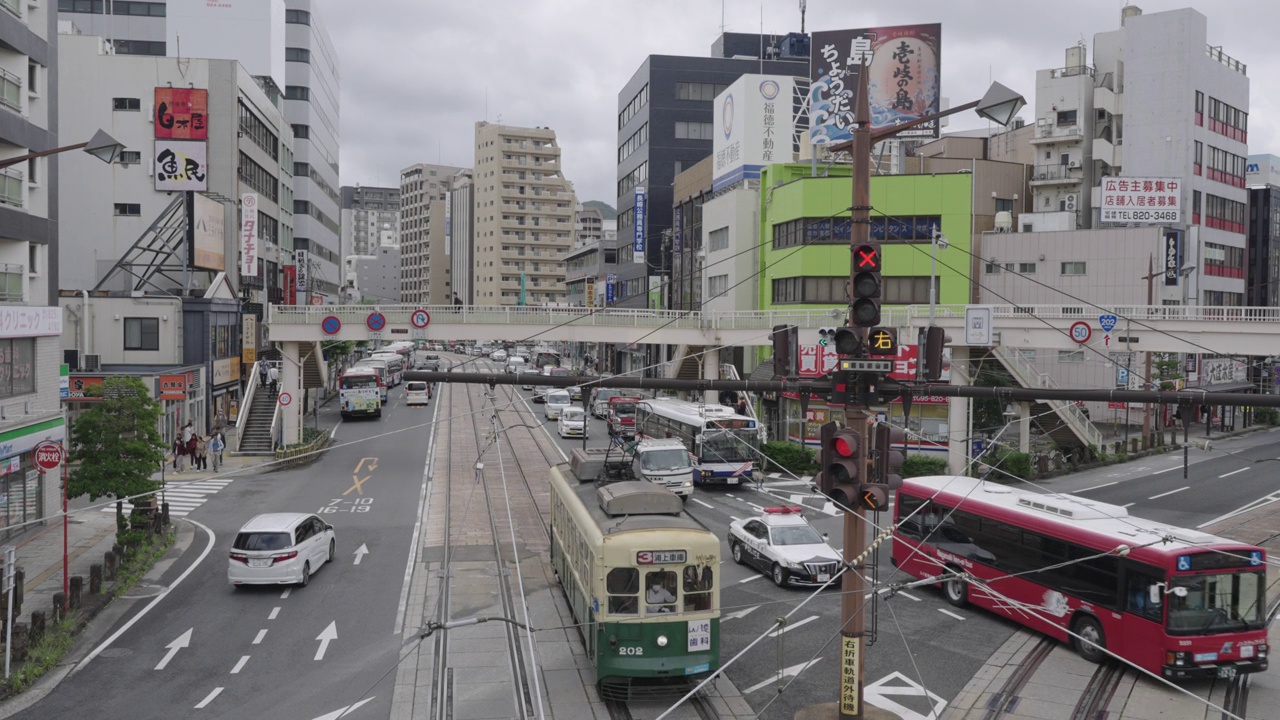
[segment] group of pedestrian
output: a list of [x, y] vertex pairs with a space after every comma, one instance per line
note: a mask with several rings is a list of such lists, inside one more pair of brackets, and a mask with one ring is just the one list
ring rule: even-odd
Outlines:
[[211, 458], [214, 472], [219, 471], [226, 445], [225, 436], [220, 426], [216, 427], [213, 432], [207, 437], [195, 432], [192, 421], [188, 421], [174, 442], [172, 467], [175, 472], [184, 472], [189, 464], [192, 471], [208, 471]]

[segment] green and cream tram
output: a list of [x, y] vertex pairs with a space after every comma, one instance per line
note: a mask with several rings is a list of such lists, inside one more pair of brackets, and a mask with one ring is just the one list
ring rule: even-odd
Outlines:
[[663, 697], [685, 692], [719, 668], [719, 538], [684, 511], [681, 499], [666, 488], [642, 481], [627, 481], [601, 485], [580, 481], [567, 464], [551, 469], [552, 564], [570, 604], [596, 672], [598, 689], [605, 700]]

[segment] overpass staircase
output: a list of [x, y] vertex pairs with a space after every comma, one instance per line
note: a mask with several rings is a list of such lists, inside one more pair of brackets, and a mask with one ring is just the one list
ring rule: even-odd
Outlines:
[[[1060, 447], [1086, 446], [1103, 447], [1103, 435], [1078, 406], [1068, 401], [1060, 400], [1037, 400], [1031, 404], [1032, 421]], [[998, 360], [1013, 380], [1025, 388], [1060, 388], [1051, 376], [1041, 372], [1028, 360], [1015, 349], [997, 345], [991, 348], [988, 357]]]

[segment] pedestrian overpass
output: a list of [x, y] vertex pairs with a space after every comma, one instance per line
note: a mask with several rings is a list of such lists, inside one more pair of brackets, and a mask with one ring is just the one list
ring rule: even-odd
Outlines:
[[[702, 351], [723, 346], [769, 346], [774, 326], [787, 324], [810, 330], [843, 325], [843, 309], [694, 312], [613, 308], [486, 306], [329, 305], [307, 306], [270, 305], [266, 317], [268, 337], [283, 353], [281, 389], [296, 394], [301, 387], [302, 359], [315, 344], [326, 341], [419, 340], [446, 342], [451, 340], [609, 343], [623, 345], [654, 343], [677, 346], [682, 356], [674, 358], [671, 367], [680, 368], [685, 357], [702, 354], [703, 378], [717, 378], [719, 367], [714, 354]], [[1176, 306], [1121, 306], [1105, 309], [1068, 303], [1024, 306], [991, 305], [994, 354], [1018, 381], [1028, 387], [1052, 386], [1052, 381], [1025, 366], [1016, 349], [1130, 351], [1261, 356], [1280, 355], [1280, 308]], [[932, 323], [944, 328], [952, 340], [953, 360], [968, 358], [969, 347], [964, 344], [966, 305], [912, 306], [885, 308], [882, 325], [898, 328], [901, 343], [913, 343], [919, 329]], [[1067, 402], [1046, 403], [1061, 419], [1061, 435], [1074, 437], [1083, 445], [1101, 445], [1101, 435], [1079, 409]], [[300, 441], [301, 402], [280, 409], [285, 444]], [[967, 399], [954, 399], [951, 412], [967, 413]], [[964, 372], [952, 372], [952, 383], [967, 384], [970, 380]], [[1115, 319], [1109, 333], [1102, 329]]]

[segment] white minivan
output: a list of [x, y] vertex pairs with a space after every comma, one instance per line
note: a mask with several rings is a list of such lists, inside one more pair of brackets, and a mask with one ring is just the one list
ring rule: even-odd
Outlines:
[[571, 400], [569, 391], [564, 389], [555, 388], [547, 391], [544, 396], [545, 400], [544, 413], [545, 418], [549, 420], [555, 420], [559, 418], [562, 411], [571, 405]]
[[306, 587], [312, 574], [335, 558], [336, 546], [335, 529], [314, 515], [297, 513], [270, 513], [256, 516], [243, 526], [235, 537], [229, 554], [228, 581], [234, 586], [250, 584], [295, 584]]

